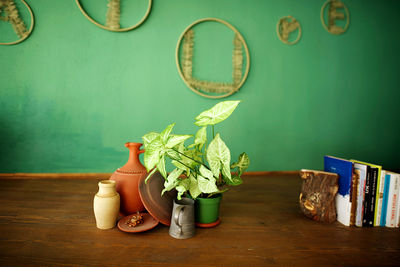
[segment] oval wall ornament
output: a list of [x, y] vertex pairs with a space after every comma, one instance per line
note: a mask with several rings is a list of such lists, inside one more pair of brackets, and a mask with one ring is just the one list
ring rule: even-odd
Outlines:
[[[226, 21], [216, 18], [205, 18], [196, 21], [189, 25], [182, 33], [177, 43], [176, 52], [176, 63], [179, 74], [187, 86], [194, 92], [202, 96], [210, 98], [222, 98], [231, 95], [239, 90], [247, 78], [250, 66], [250, 59], [248, 47], [243, 37], [237, 29]], [[232, 73], [233, 82], [215, 82], [196, 79], [193, 75], [193, 61], [194, 39], [194, 26], [203, 22], [206, 22], [211, 21], [221, 23], [226, 26], [234, 32], [232, 59], [233, 70]], [[246, 56], [246, 65], [244, 73], [243, 72], [243, 49]], [[182, 49], [182, 64], [180, 61], [180, 52]]]
[[34, 16], [32, 11], [29, 5], [24, 0], [20, 0], [26, 7], [29, 12], [31, 18], [30, 25], [29, 29], [27, 29], [25, 24], [21, 17], [18, 9], [16, 5], [14, 0], [0, 0], [0, 19], [1, 23], [7, 22], [11, 24], [16, 34], [20, 39], [13, 42], [0, 42], [0, 45], [12, 45], [20, 43], [29, 37], [33, 30], [34, 24]]
[[96, 21], [91, 17], [88, 14], [82, 6], [80, 0], [76, 0], [76, 3], [84, 16], [90, 21], [97, 26], [103, 29], [116, 32], [124, 32], [132, 30], [138, 27], [146, 20], [150, 13], [152, 5], [152, 0], [148, 0], [148, 5], [147, 10], [145, 14], [139, 22], [132, 26], [125, 28], [120, 28], [120, 0], [108, 0], [109, 3], [107, 4], [106, 25], [103, 25]]
[[[280, 40], [284, 43], [289, 45], [293, 45], [297, 43], [300, 39], [302, 34], [301, 29], [300, 23], [292, 16], [285, 16], [278, 21], [277, 26], [277, 34]], [[289, 41], [291, 33], [296, 32], [294, 31], [298, 30], [297, 36], [295, 40], [293, 41]]]
[[[347, 7], [342, 1], [338, 0], [329, 0], [324, 3], [324, 4], [321, 9], [321, 13], [320, 15], [322, 24], [327, 31], [332, 34], [338, 35], [342, 34], [348, 30], [350, 17], [349, 11]], [[343, 27], [336, 25], [336, 20], [346, 20], [346, 23]], [[326, 23], [325, 14], [325, 8], [329, 8], [327, 13], [328, 17], [328, 19], [327, 17], [328, 23]]]

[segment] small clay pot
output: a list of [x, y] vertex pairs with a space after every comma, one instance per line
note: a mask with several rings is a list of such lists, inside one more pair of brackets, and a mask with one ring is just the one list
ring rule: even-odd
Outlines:
[[115, 181], [107, 180], [103, 180], [98, 183], [99, 189], [98, 193], [95, 195], [93, 204], [94, 212], [96, 220], [96, 224], [99, 229], [110, 229], [115, 227], [120, 205], [120, 197], [116, 190], [116, 185]]

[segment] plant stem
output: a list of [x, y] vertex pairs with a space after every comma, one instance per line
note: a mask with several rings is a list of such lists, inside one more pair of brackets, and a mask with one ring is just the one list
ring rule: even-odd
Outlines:
[[[200, 164], [201, 165], [202, 165], [206, 168], [211, 171], [211, 169], [206, 165], [186, 155], [178, 151], [173, 148], [170, 148], [173, 150], [189, 159]], [[180, 161], [176, 159], [173, 160], [175, 160], [187, 167], [189, 168], [196, 173], [198, 172], [194, 170], [190, 167]], [[214, 178], [218, 180], [219, 179], [221, 179], [221, 177], [218, 178], [213, 175]]]
[[204, 166], [209, 169], [208, 167], [201, 162], [198, 161], [186, 155], [185, 154], [178, 151], [173, 148], [171, 149], [178, 153], [184, 156], [189, 159], [191, 159], [191, 160], [200, 164]]
[[213, 140], [215, 138], [214, 129], [214, 125], [212, 125], [212, 126]]

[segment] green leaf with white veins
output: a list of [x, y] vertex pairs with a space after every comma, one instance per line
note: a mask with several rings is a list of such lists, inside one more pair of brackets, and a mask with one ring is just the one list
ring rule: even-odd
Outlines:
[[142, 137], [143, 142], [145, 147], [149, 144], [161, 134], [155, 132], [151, 132], [147, 134]]
[[162, 156], [157, 164], [157, 168], [163, 177], [165, 178], [167, 177], [167, 173], [165, 167], [165, 160], [164, 156]]
[[195, 137], [194, 144], [198, 146], [200, 150], [201, 150], [203, 146], [207, 141], [207, 135], [206, 131], [207, 127], [205, 126], [201, 128], [200, 128], [195, 135]]
[[173, 189], [178, 183], [179, 182], [178, 179], [181, 174], [182, 174], [183, 170], [178, 169], [174, 169], [168, 176], [165, 182], [164, 183], [164, 188], [161, 194], [162, 195], [167, 191], [169, 191]]
[[213, 179], [214, 177], [213, 178], [213, 173], [205, 167], [202, 164], [199, 169], [200, 174], [204, 177], [209, 179]]
[[154, 168], [159, 161], [160, 157], [160, 148], [162, 145], [162, 144], [159, 139], [160, 138], [157, 138], [151, 142], [145, 149], [144, 158], [144, 164], [148, 172]]
[[175, 123], [168, 125], [160, 134], [162, 142], [165, 144], [167, 143], [168, 139], [173, 128], [175, 124]]
[[180, 185], [176, 186], [177, 193], [178, 191], [177, 198], [179, 200], [180, 200], [182, 195], [187, 191], [189, 190], [190, 182], [190, 180], [188, 179], [184, 179], [182, 180], [178, 180]]
[[218, 133], [213, 140], [209, 144], [207, 152], [207, 160], [210, 166], [212, 172], [215, 177], [219, 177], [221, 166], [222, 168], [222, 173], [227, 179], [231, 180], [230, 165], [231, 156], [228, 148], [225, 143], [221, 139]]
[[208, 179], [200, 175], [199, 174], [197, 178], [198, 184], [198, 186], [201, 192], [206, 193], [212, 193], [217, 192], [219, 191], [216, 185], [216, 178]]
[[238, 172], [239, 176], [249, 167], [250, 161], [248, 155], [244, 152], [239, 155], [239, 157], [238, 162], [231, 165], [231, 167], [232, 169], [237, 167], [239, 171]]
[[181, 143], [182, 143], [189, 138], [193, 136], [191, 135], [171, 135], [166, 144], [167, 149], [168, 148], [172, 148]]
[[201, 113], [196, 117], [196, 120], [195, 125], [200, 126], [214, 125], [224, 120], [229, 117], [236, 108], [240, 101], [224, 101], [217, 104], [213, 107], [212, 108]]
[[190, 181], [189, 192], [193, 199], [195, 199], [202, 193], [200, 189], [199, 190], [198, 182], [193, 175], [190, 175], [189, 179]]

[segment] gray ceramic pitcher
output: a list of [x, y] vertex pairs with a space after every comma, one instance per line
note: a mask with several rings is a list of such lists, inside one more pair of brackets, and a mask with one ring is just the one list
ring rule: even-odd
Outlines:
[[172, 212], [171, 223], [169, 231], [170, 236], [179, 239], [185, 239], [195, 236], [194, 211], [194, 201], [195, 200], [183, 197], [181, 200], [174, 200], [173, 208]]

